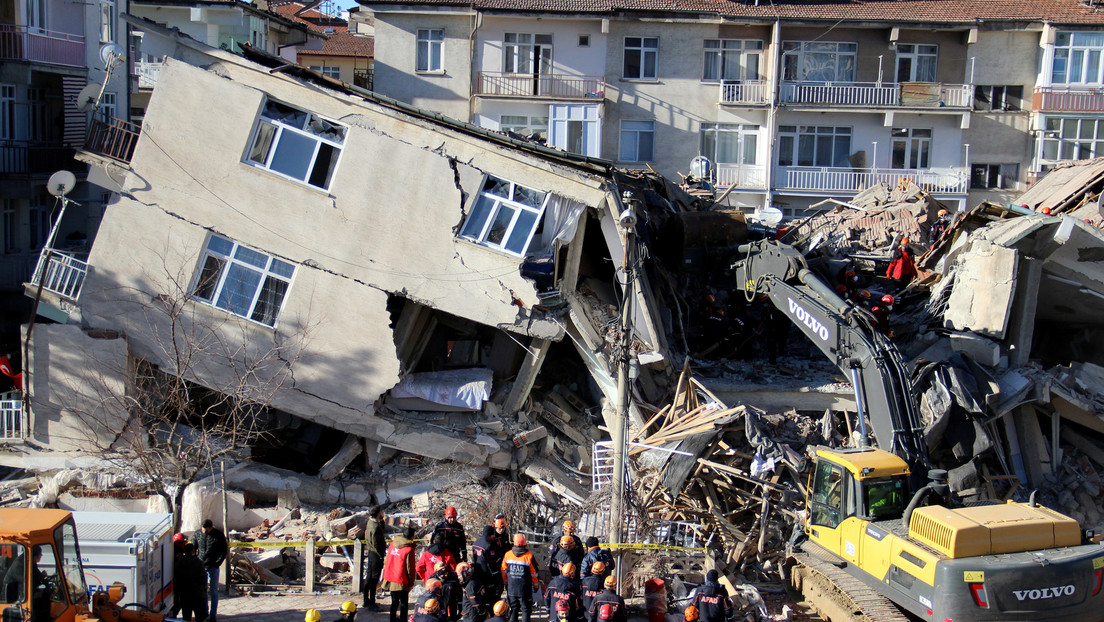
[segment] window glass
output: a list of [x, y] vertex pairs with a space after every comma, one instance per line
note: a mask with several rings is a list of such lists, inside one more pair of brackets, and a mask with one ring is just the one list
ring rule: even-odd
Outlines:
[[346, 128], [314, 114], [270, 100], [266, 103], [246, 157], [247, 161], [252, 164], [322, 189], [328, 189], [345, 136]]
[[854, 72], [858, 45], [854, 43], [811, 41], [813, 42], [786, 42], [783, 46], [783, 79], [795, 81], [854, 81]]
[[619, 160], [626, 162], [645, 162], [653, 159], [654, 143], [654, 121], [621, 121], [620, 149]]
[[1055, 84], [1104, 84], [1104, 66], [1101, 62], [1101, 53], [1104, 46], [1104, 32], [1059, 32], [1056, 37], [1051, 70], [1051, 81]]
[[866, 515], [876, 520], [900, 517], [903, 513], [907, 502], [905, 481], [905, 477], [889, 477], [863, 481], [863, 491], [865, 495], [864, 503], [866, 510]]
[[473, 204], [471, 212], [461, 228], [460, 237], [516, 255], [524, 255], [537, 228], [546, 203], [551, 195], [545, 192], [521, 186], [509, 181], [487, 175], [482, 191]]
[[0, 603], [9, 604], [20, 602], [26, 597], [26, 567], [25, 562], [27, 550], [25, 546], [9, 542], [0, 542], [0, 577], [4, 581], [0, 590]]
[[795, 163], [799, 166], [840, 167], [850, 167], [851, 139], [851, 127], [821, 126], [779, 126], [779, 143], [778, 164], [784, 166], [791, 166]]
[[424, 72], [435, 71], [441, 71], [443, 67], [443, 29], [418, 29], [417, 34], [416, 59], [416, 71]]
[[630, 80], [649, 79], [657, 79], [658, 38], [650, 37], [626, 37], [624, 45], [623, 74], [624, 79]]
[[840, 522], [843, 497], [842, 469], [825, 461], [817, 462], [811, 501], [812, 517], [811, 521], [813, 525], [820, 525], [835, 528]]
[[81, 603], [86, 601], [88, 597], [88, 590], [85, 580], [76, 534], [75, 525], [71, 519], [56, 529], [55, 540], [61, 542], [62, 560], [62, 566], [70, 598], [75, 603]]
[[229, 312], [269, 326], [274, 326], [294, 272], [294, 266], [258, 251], [244, 247], [218, 235], [211, 235], [192, 292], [194, 298]]

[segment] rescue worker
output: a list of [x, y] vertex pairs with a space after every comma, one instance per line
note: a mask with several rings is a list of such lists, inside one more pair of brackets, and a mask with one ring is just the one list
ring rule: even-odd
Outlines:
[[594, 600], [588, 613], [588, 622], [626, 622], [627, 614], [624, 600], [616, 593], [617, 581], [615, 574], [604, 578], [604, 589]]
[[605, 578], [605, 573], [611, 572], [616, 568], [616, 564], [610, 551], [599, 547], [599, 542], [596, 536], [589, 536], [586, 541], [586, 551], [579, 565], [580, 579], [584, 579], [591, 574], [591, 568], [597, 562], [602, 562], [605, 570], [601, 577]]
[[582, 613], [582, 605], [579, 593], [579, 585], [574, 579], [576, 568], [572, 562], [568, 561], [561, 566], [559, 575], [555, 576], [548, 584], [546, 592], [546, 603], [550, 622], [557, 622], [561, 611], [566, 611], [566, 618], [570, 620], [577, 620]]
[[486, 622], [507, 622], [506, 617], [505, 617], [509, 612], [509, 607], [507, 601], [503, 600], [499, 600], [493, 605], [492, 610], [493, 616], [487, 619]]
[[482, 622], [487, 616], [488, 606], [483, 581], [475, 574], [473, 565], [462, 563], [457, 566], [457, 573], [462, 586], [461, 615], [462, 622]]
[[429, 598], [417, 607], [413, 616], [413, 622], [445, 622], [445, 618], [440, 613], [441, 606], [439, 601], [435, 598]]
[[875, 317], [879, 331], [888, 336], [892, 336], [889, 324], [889, 314], [892, 312], [895, 300], [892, 295], [887, 294], [882, 296], [879, 304], [872, 305], [870, 309], [871, 314]]
[[506, 517], [500, 514], [495, 519], [493, 524], [495, 533], [493, 556], [489, 548], [487, 552], [488, 556], [487, 565], [492, 571], [491, 577], [488, 581], [487, 587], [488, 597], [493, 603], [501, 599], [504, 588], [501, 574], [498, 570], [506, 553], [510, 550], [512, 538], [508, 531]]
[[695, 606], [691, 605], [686, 607], [683, 613], [684, 617], [684, 622], [697, 622], [699, 619], [699, 614], [698, 610]]
[[[467, 540], [464, 527], [458, 520], [458, 514], [456, 508], [449, 505], [444, 512], [445, 519], [436, 525], [433, 532], [433, 538], [435, 541], [439, 533], [444, 535], [443, 543], [457, 561], [467, 561]], [[451, 566], [455, 568], [455, 562]]]
[[[570, 520], [565, 520], [563, 524], [563, 532], [561, 537], [555, 540], [549, 548], [550, 566], [550, 574], [554, 577], [558, 573], [558, 569], [562, 562], [556, 559], [573, 562], [578, 567], [585, 552], [582, 542], [576, 534], [575, 524]], [[567, 555], [557, 558], [557, 554], [565, 547], [569, 551]]]
[[590, 573], [582, 579], [580, 587], [580, 596], [584, 614], [590, 611], [594, 600], [604, 590], [604, 581], [605, 577], [609, 571], [605, 563], [600, 560], [591, 564], [589, 568]]
[[442, 562], [451, 568], [455, 568], [457, 561], [449, 549], [445, 546], [444, 541], [445, 537], [443, 533], [434, 533], [432, 542], [428, 548], [422, 553], [416, 565], [416, 570], [418, 578], [423, 581], [431, 576], [435, 571], [437, 564]]
[[357, 611], [357, 605], [352, 601], [344, 601], [338, 610], [340, 615], [335, 622], [354, 622]]
[[321, 622], [321, 615], [319, 611], [315, 609], [310, 609], [305, 612], [304, 622]]
[[[441, 581], [441, 603], [442, 609], [440, 615], [447, 620], [454, 621], [459, 619], [462, 596], [462, 588], [458, 574], [444, 562], [437, 562], [432, 577]], [[470, 572], [470, 565], [463, 563], [468, 567]]]
[[373, 612], [379, 610], [376, 601], [376, 592], [381, 573], [383, 561], [387, 546], [383, 523], [384, 516], [380, 506], [374, 506], [371, 510], [365, 529], [365, 546], [364, 553], [366, 560], [362, 588], [363, 600], [362, 604], [365, 609]]
[[692, 604], [698, 611], [702, 622], [725, 622], [734, 616], [733, 605], [725, 587], [718, 582], [719, 573], [714, 569], [707, 572], [705, 583], [698, 587]]
[[407, 525], [402, 534], [396, 537], [390, 542], [384, 559], [381, 589], [390, 590], [390, 615], [389, 622], [407, 622], [409, 590], [413, 587], [416, 575], [414, 554], [415, 548], [413, 540], [415, 532], [414, 527]]
[[523, 534], [518, 533], [513, 536], [513, 548], [505, 554], [501, 567], [501, 571], [506, 590], [510, 611], [510, 617], [509, 622], [516, 622], [520, 612], [523, 622], [531, 622], [531, 617], [534, 593], [538, 590], [538, 569], [532, 554], [527, 547], [527, 540]]
[[930, 228], [929, 235], [929, 246], [933, 246], [942, 238], [951, 222], [951, 217], [947, 209], [940, 209], [937, 213], [937, 217]]
[[[501, 574], [499, 570], [501, 563], [501, 558], [497, 556], [497, 535], [493, 526], [484, 526], [482, 537], [473, 544], [471, 550], [471, 563], [473, 576], [478, 579], [483, 591], [485, 601], [481, 603], [484, 611], [489, 611], [501, 592]], [[498, 593], [494, 592], [497, 587]]]
[[917, 274], [917, 272], [912, 252], [909, 248], [910, 239], [906, 237], [901, 239], [900, 243], [893, 251], [892, 258], [885, 275], [897, 284], [898, 288], [902, 288], [908, 285]]
[[430, 599], [436, 599], [439, 605], [442, 603], [442, 585], [440, 580], [431, 576], [424, 583], [424, 592], [418, 599], [415, 605], [415, 610], [420, 608], [424, 609], [426, 602]]

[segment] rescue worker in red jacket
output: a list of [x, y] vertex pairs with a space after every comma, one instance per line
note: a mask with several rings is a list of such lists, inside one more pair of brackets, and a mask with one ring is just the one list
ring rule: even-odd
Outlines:
[[895, 282], [899, 287], [903, 287], [909, 284], [913, 278], [917, 275], [917, 271], [912, 252], [908, 247], [910, 240], [906, 237], [901, 240], [898, 246], [894, 249], [891, 261], [886, 272], [886, 276]]
[[582, 607], [578, 583], [574, 577], [577, 567], [571, 562], [565, 562], [560, 569], [560, 574], [552, 579], [547, 586], [546, 595], [546, 604], [549, 614], [550, 622], [557, 622], [559, 612], [564, 609], [567, 613], [567, 619], [575, 621], [581, 617]]
[[509, 622], [516, 622], [520, 612], [523, 622], [531, 622], [531, 616], [533, 605], [533, 595], [539, 588], [538, 569], [532, 554], [527, 548], [527, 540], [523, 534], [514, 534], [513, 543], [513, 548], [505, 554], [501, 567], [501, 572], [505, 586], [510, 609], [510, 617]]
[[[443, 543], [457, 561], [467, 561], [467, 540], [464, 526], [458, 520], [458, 513], [455, 507], [449, 505], [444, 512], [445, 519], [436, 525], [433, 532], [433, 540], [440, 534], [444, 536]], [[451, 566], [455, 568], [455, 562]]]
[[692, 605], [697, 608], [702, 622], [725, 622], [733, 617], [734, 609], [726, 588], [718, 582], [719, 576], [717, 570], [708, 570], [706, 577], [706, 581], [698, 588]]
[[585, 619], [585, 613], [590, 611], [594, 600], [604, 590], [604, 580], [608, 571], [605, 563], [601, 561], [597, 561], [590, 565], [590, 574], [583, 578], [581, 582], [580, 589], [581, 602]]
[[594, 600], [588, 613], [588, 622], [627, 622], [627, 613], [624, 601], [616, 592], [617, 584], [616, 576], [610, 575], [604, 579], [605, 590], [600, 593]]
[[454, 569], [457, 563], [456, 559], [445, 545], [443, 534], [434, 534], [433, 541], [427, 549], [423, 552], [416, 565], [416, 569], [418, 578], [423, 581], [431, 576], [435, 571], [437, 564], [443, 562], [450, 568]]
[[389, 622], [406, 622], [408, 615], [408, 602], [409, 592], [415, 581], [415, 561], [414, 557], [415, 545], [413, 541], [414, 531], [413, 526], [407, 526], [401, 535], [394, 538], [389, 544], [384, 559], [382, 578], [383, 584], [380, 589], [390, 590], [390, 617]]

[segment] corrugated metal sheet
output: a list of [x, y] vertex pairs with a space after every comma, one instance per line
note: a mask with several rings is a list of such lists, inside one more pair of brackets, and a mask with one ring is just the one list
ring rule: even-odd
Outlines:
[[118, 542], [122, 542], [133, 535], [135, 531], [135, 526], [122, 524], [110, 524], [82, 523], [79, 527], [79, 536], [82, 541]]
[[1081, 196], [1096, 183], [1104, 177], [1104, 157], [1071, 163], [1051, 170], [1022, 195], [1017, 199], [1016, 203], [1037, 211], [1045, 207], [1055, 210], [1060, 207], [1073, 207], [1080, 203]]

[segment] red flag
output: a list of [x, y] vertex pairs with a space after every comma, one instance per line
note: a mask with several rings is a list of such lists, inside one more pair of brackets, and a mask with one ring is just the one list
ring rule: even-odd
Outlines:
[[22, 389], [22, 373], [14, 373], [11, 364], [9, 356], [5, 355], [0, 356], [0, 372], [12, 379], [18, 389]]

